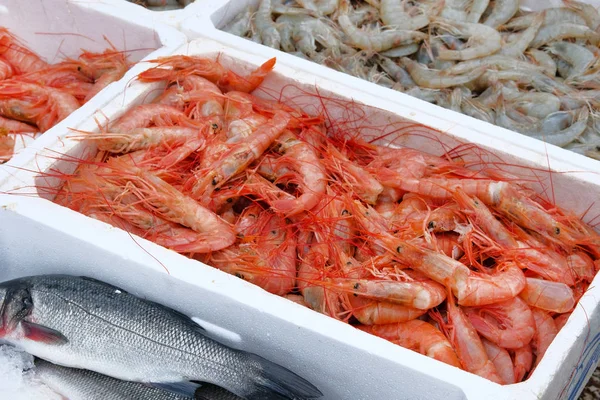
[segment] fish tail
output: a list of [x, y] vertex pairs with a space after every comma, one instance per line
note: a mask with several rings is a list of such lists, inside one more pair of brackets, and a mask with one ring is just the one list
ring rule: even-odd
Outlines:
[[309, 399], [318, 398], [323, 395], [316, 387], [306, 380], [289, 370], [263, 358], [253, 354], [249, 354], [250, 362], [259, 370], [253, 378], [253, 382], [252, 391], [245, 396], [248, 399]]

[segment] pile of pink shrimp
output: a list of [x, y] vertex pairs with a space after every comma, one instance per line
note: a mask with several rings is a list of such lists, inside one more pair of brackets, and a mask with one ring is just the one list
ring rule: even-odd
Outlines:
[[94, 53], [83, 51], [77, 60], [67, 59], [56, 64], [49, 64], [22, 44], [18, 39], [5, 28], [0, 28], [0, 163], [7, 161], [12, 157], [16, 134], [33, 133], [43, 133], [58, 123], [94, 96], [109, 84], [121, 78], [130, 67], [126, 55], [111, 48], [101, 53]]
[[250, 95], [271, 71], [276, 59], [269, 60], [245, 78], [235, 74], [212, 59], [175, 55], [153, 61], [159, 64], [138, 76], [144, 82], [167, 81], [166, 89], [151, 103], [135, 106], [100, 133], [81, 132], [77, 136], [98, 147], [96, 159], [82, 162], [57, 193], [55, 202], [186, 255], [374, 335], [501, 384], [521, 382], [535, 368], [599, 269], [600, 236], [580, 219], [542, 200], [500, 173], [473, 171], [450, 159], [407, 148], [382, 147], [357, 139], [343, 139], [326, 128], [324, 116], [312, 116], [287, 105]]

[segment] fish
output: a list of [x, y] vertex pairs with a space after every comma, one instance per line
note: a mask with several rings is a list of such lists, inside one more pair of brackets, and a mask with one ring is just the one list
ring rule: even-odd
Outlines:
[[118, 379], [167, 387], [182, 394], [190, 394], [190, 382], [210, 383], [223, 388], [245, 399], [311, 399], [323, 396], [318, 388], [293, 372], [258, 355], [229, 347], [208, 336], [205, 330], [186, 315], [160, 304], [137, 297], [120, 288], [89, 277], [62, 275], [39, 275], [20, 278], [0, 283], [0, 340], [16, 346], [37, 357], [61, 366], [89, 370]]
[[124, 381], [83, 369], [63, 367], [38, 358], [35, 362], [35, 379], [44, 384], [57, 393], [71, 400], [187, 400], [195, 398], [185, 395], [181, 395], [148, 385], [143, 383]]

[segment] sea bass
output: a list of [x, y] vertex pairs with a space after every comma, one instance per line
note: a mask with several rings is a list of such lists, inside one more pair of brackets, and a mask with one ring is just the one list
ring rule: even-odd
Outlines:
[[292, 372], [257, 355], [230, 348], [206, 336], [204, 330], [187, 316], [162, 305], [136, 297], [119, 288], [91, 278], [60, 275], [43, 275], [17, 279], [0, 284], [0, 339], [21, 348], [35, 356], [63, 366], [90, 370], [122, 380], [159, 384], [174, 388], [178, 385], [195, 381], [214, 384], [246, 399], [305, 399], [322, 397], [322, 393], [310, 383]]

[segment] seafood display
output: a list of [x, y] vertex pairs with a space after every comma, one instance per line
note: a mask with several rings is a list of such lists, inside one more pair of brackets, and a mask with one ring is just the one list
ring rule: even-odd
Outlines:
[[54, 202], [137, 235], [257, 285], [266, 290], [396, 344], [499, 383], [508, 384], [527, 379], [593, 279], [600, 264], [600, 236], [579, 217], [550, 203], [510, 174], [492, 167], [474, 171], [463, 164], [456, 154], [433, 155], [407, 147], [387, 147], [366, 141], [354, 130], [340, 130], [322, 113], [310, 114], [297, 107], [253, 95], [276, 64], [273, 58], [242, 77], [208, 57], [174, 55], [151, 61], [157, 64], [137, 76], [140, 82], [162, 82], [166, 88], [149, 103], [136, 105], [98, 132], [75, 132], [72, 137], [88, 143], [99, 151], [92, 159], [76, 160], [79, 166], [73, 174], [50, 171], [44, 174], [65, 181], [60, 189], [38, 188], [43, 191], [54, 190]]
[[35, 136], [46, 131], [61, 121], [111, 83], [121, 79], [131, 65], [126, 54], [111, 48], [99, 53], [83, 51], [78, 59], [68, 59], [55, 64], [49, 64], [21, 43], [19, 39], [4, 28], [0, 28], [0, 163], [7, 161], [12, 157], [16, 142], [24, 135]]
[[[39, 358], [64, 367], [82, 368], [98, 374], [68, 371], [43, 362], [37, 364], [42, 381], [79, 395], [94, 388], [82, 383], [93, 381], [95, 387], [106, 385], [112, 381], [97, 374], [131, 382], [120, 382], [110, 385], [115, 398], [142, 398], [181, 399], [183, 394], [191, 398], [198, 387], [190, 381], [204, 382], [218, 386], [246, 399], [321, 398], [321, 392], [308, 382], [292, 372], [257, 355], [230, 348], [206, 336], [206, 331], [190, 318], [172, 309], [134, 296], [119, 288], [91, 278], [62, 275], [38, 275], [0, 283], [0, 338], [4, 342], [18, 347]], [[181, 394], [169, 396], [133, 382], [146, 383]], [[199, 392], [215, 392], [215, 388], [205, 388]]]
[[521, 11], [519, 0], [490, 1], [486, 0], [463, 1], [349, 0], [312, 1], [306, 0], [261, 0], [256, 8], [251, 7], [233, 19], [223, 30], [248, 39], [441, 106], [596, 159], [600, 159], [600, 123], [598, 116], [600, 101], [600, 15], [594, 6], [572, 0], [563, 0], [564, 7], [535, 12]]
[[194, 0], [126, 0], [130, 2], [137, 4], [146, 8], [153, 11], [163, 11], [176, 10], [181, 9], [194, 2]]

